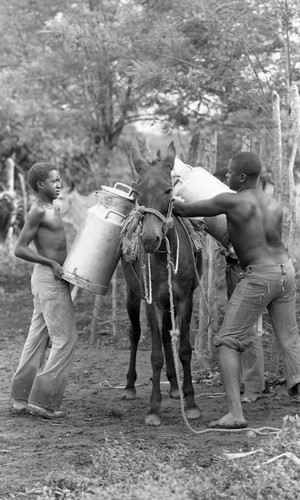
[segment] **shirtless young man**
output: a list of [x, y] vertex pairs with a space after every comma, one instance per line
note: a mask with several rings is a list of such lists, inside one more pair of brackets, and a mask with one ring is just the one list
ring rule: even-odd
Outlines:
[[[254, 402], [262, 396], [265, 389], [264, 368], [264, 355], [262, 339], [257, 330], [256, 326], [248, 331], [249, 339], [249, 344], [246, 350], [240, 353], [241, 363], [240, 383], [244, 386], [244, 392], [241, 398], [241, 403], [250, 403]], [[236, 256], [232, 251], [229, 252], [226, 250], [225, 258], [226, 262], [226, 276], [227, 298], [229, 300], [236, 286], [240, 279], [240, 274], [242, 273], [242, 269]], [[227, 178], [228, 168], [224, 168], [216, 171], [213, 175], [226, 184], [228, 183]]]
[[[14, 414], [28, 413], [46, 418], [53, 418], [63, 416], [64, 412], [58, 410], [60, 406], [70, 371], [77, 339], [77, 331], [69, 284], [62, 279], [63, 270], [62, 266], [66, 257], [67, 250], [64, 230], [58, 207], [52, 202], [58, 197], [61, 187], [61, 181], [56, 167], [48, 163], [37, 163], [29, 170], [29, 184], [37, 194], [37, 199], [29, 211], [26, 222], [15, 247], [15, 256], [35, 264], [31, 280], [32, 291], [34, 298], [34, 309], [28, 336], [25, 343], [18, 368], [12, 379], [11, 389], [12, 409]], [[50, 336], [52, 344], [48, 358], [45, 362], [45, 354]], [[30, 246], [33, 241], [35, 249]]]
[[237, 285], [228, 303], [221, 329], [214, 343], [219, 349], [219, 357], [220, 369], [227, 396], [229, 412], [218, 420], [208, 424], [212, 428], [242, 428], [247, 426], [243, 413], [240, 397], [240, 387], [239, 382], [240, 366], [239, 351], [243, 352], [247, 348], [249, 340], [248, 332], [254, 325], [266, 307], [271, 317], [275, 335], [281, 354], [288, 392], [300, 404], [300, 337], [298, 333], [295, 310], [295, 270], [281, 239], [282, 227], [282, 210], [278, 202], [257, 188], [261, 167], [258, 156], [248, 152], [242, 152], [233, 157], [228, 168], [228, 185], [237, 193], [224, 193], [207, 200], [190, 203], [174, 201], [174, 212], [182, 217], [213, 216], [226, 213], [229, 236], [236, 254], [243, 269], [243, 277]]

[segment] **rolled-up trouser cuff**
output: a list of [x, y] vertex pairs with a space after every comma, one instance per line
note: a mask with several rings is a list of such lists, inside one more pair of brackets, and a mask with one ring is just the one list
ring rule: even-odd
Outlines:
[[214, 339], [214, 343], [215, 347], [219, 347], [222, 345], [233, 349], [239, 352], [244, 352], [247, 346], [246, 346], [238, 340], [234, 338], [230, 337], [226, 338], [227, 337], [220, 337], [216, 336]]

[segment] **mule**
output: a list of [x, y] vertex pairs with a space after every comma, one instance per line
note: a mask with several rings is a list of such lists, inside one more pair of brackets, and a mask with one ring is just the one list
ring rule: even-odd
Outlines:
[[[136, 395], [135, 382], [137, 377], [136, 370], [136, 358], [141, 329], [139, 316], [141, 300], [146, 298], [146, 315], [152, 338], [152, 352], [151, 356], [152, 372], [152, 391], [150, 401], [150, 409], [144, 420], [147, 425], [159, 426], [161, 422], [160, 411], [161, 400], [160, 379], [165, 357], [167, 378], [170, 384], [169, 395], [178, 399], [179, 395], [170, 333], [173, 327], [172, 316], [173, 304], [179, 332], [179, 357], [183, 370], [183, 393], [185, 400], [185, 412], [187, 418], [199, 418], [200, 411], [194, 400], [194, 392], [191, 373], [191, 362], [192, 350], [190, 342], [190, 326], [193, 304], [193, 293], [198, 284], [197, 272], [200, 273], [201, 255], [194, 253], [188, 234], [178, 218], [172, 215], [172, 181], [171, 172], [173, 168], [176, 152], [172, 141], [164, 158], [159, 157], [151, 163], [142, 158], [137, 150], [133, 151], [132, 159], [138, 178], [132, 190], [132, 194], [137, 204], [137, 210], [140, 214], [140, 222], [136, 224], [139, 235], [139, 256], [131, 262], [122, 255], [122, 264], [127, 287], [127, 309], [130, 322], [130, 359], [126, 385], [123, 395], [123, 399], [134, 399]], [[178, 268], [170, 275], [170, 258], [172, 258], [172, 266]], [[170, 302], [170, 292], [173, 298]]]

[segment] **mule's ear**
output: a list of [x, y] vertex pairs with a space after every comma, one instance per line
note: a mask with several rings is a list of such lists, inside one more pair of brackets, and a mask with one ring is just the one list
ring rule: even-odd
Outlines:
[[176, 155], [176, 151], [173, 140], [168, 146], [166, 155], [163, 160], [163, 166], [172, 170], [174, 166], [174, 163]]
[[141, 156], [139, 151], [135, 148], [133, 148], [131, 154], [131, 160], [134, 167], [137, 173], [139, 174], [148, 168], [148, 164]]

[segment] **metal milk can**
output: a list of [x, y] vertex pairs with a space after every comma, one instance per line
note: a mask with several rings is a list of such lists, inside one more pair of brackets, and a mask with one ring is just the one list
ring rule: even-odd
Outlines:
[[87, 214], [77, 234], [63, 266], [64, 273], [63, 278], [73, 284], [80, 287], [101, 295], [106, 295], [110, 281], [121, 255], [120, 240], [123, 219], [129, 214], [134, 207], [134, 201], [130, 195], [131, 187], [121, 183], [116, 183], [114, 187], [102, 186], [98, 194], [98, 203], [87, 210]]
[[[225, 192], [230, 192], [235, 193], [228, 186], [212, 175], [212, 174], [201, 167], [192, 167], [188, 164], [184, 164], [177, 156], [172, 170], [173, 186], [173, 194], [181, 198], [187, 202], [194, 202], [208, 199]], [[207, 232], [226, 247], [228, 246], [227, 222], [225, 214], [221, 214], [213, 217], [193, 217], [192, 220], [204, 220]]]

